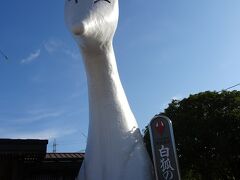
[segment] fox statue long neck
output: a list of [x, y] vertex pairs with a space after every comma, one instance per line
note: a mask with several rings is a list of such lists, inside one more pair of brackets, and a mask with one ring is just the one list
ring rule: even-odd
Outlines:
[[[83, 167], [81, 171], [79, 179], [88, 180], [130, 180], [136, 178], [140, 180], [151, 180], [151, 165], [142, 141], [142, 137], [133, 114], [130, 108], [123, 88], [119, 76], [112, 43], [108, 43], [108, 45], [94, 48], [81, 48], [87, 75], [89, 96], [89, 126], [88, 139], [85, 158]], [[88, 172], [82, 172], [86, 170]]]
[[115, 129], [116, 131], [122, 131], [118, 133], [124, 133], [133, 129], [133, 128], [137, 128], [137, 124], [129, 106], [125, 93], [120, 80], [115, 58], [113, 47], [111, 42], [108, 45], [101, 48], [92, 48], [88, 49], [82, 48], [83, 57], [87, 75], [89, 94], [89, 98], [90, 124], [89, 128], [90, 132], [94, 127], [94, 133], [98, 133], [98, 132], [103, 130], [102, 128], [111, 126], [110, 127]]

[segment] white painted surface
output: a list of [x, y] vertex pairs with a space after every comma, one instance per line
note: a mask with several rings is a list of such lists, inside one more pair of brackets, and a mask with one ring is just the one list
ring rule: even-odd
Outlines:
[[149, 158], [143, 143], [141, 134], [138, 128], [137, 123], [128, 103], [126, 96], [119, 77], [113, 48], [112, 41], [117, 26], [118, 18], [118, 0], [110, 0], [111, 3], [103, 0], [94, 3], [94, 0], [65, 0], [65, 20], [68, 27], [78, 44], [82, 53], [87, 74], [89, 97], [89, 128], [87, 145], [84, 163], [80, 171], [78, 179], [85, 180], [153, 180], [152, 165]]

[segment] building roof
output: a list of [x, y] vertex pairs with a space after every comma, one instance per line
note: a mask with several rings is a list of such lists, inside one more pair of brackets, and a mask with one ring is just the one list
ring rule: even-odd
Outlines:
[[78, 160], [82, 160], [84, 157], [84, 153], [47, 153], [44, 160], [47, 161], [67, 161], [72, 160], [70, 161]]
[[[48, 140], [34, 140], [24, 139], [26, 140], [18, 139], [0, 139], [0, 180], [5, 179], [14, 179], [15, 177], [19, 180], [28, 179], [70, 179], [76, 179], [80, 168], [84, 158], [84, 153], [46, 153]], [[11, 173], [13, 172], [18, 174]]]
[[0, 139], [0, 159], [2, 160], [17, 159], [27, 161], [31, 161], [44, 159], [46, 152], [48, 141], [49, 140], [23, 139]]
[[46, 162], [58, 162], [77, 161], [82, 161], [84, 158], [84, 153], [46, 153], [47, 146], [48, 142], [48, 140], [27, 139], [0, 139], [0, 160], [7, 160], [11, 159], [29, 161], [38, 161], [40, 160]]

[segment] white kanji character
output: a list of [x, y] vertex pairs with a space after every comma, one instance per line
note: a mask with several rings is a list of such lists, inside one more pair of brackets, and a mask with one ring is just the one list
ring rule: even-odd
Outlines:
[[174, 170], [174, 169], [171, 165], [171, 163], [169, 159], [170, 158], [165, 159], [161, 159], [161, 167], [160, 167], [164, 173], [165, 171], [171, 169], [169, 170]]
[[172, 171], [167, 171], [163, 173], [163, 176], [165, 180], [169, 180], [173, 179], [173, 175]]
[[160, 153], [160, 157], [163, 157], [161, 158], [165, 157], [169, 157], [169, 148], [165, 148], [163, 144], [160, 150], [159, 149]]

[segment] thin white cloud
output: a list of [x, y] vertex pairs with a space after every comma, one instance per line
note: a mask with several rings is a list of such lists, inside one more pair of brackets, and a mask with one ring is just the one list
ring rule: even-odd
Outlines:
[[52, 53], [54, 52], [62, 49], [63, 43], [59, 40], [53, 39], [51, 39], [49, 40], [44, 43], [44, 47], [45, 49], [48, 53]]
[[80, 56], [78, 52], [74, 52], [74, 51], [68, 49], [64, 49], [64, 51], [63, 51], [65, 55], [68, 55], [69, 56], [73, 59], [78, 59]]
[[[68, 135], [70, 135], [77, 132], [77, 128], [76, 127], [71, 125], [72, 124], [65, 124], [64, 122], [66, 119], [69, 113], [65, 110], [53, 108], [40, 108], [36, 109], [30, 109], [25, 112], [18, 115], [14, 118], [8, 118], [8, 124], [0, 127], [0, 137], [3, 138], [26, 139], [49, 139], [59, 138]], [[38, 124], [40, 121], [40, 125]]]
[[43, 43], [44, 44], [40, 48], [35, 51], [31, 53], [25, 58], [21, 60], [21, 64], [28, 64], [35, 60], [39, 58], [42, 52], [42, 50], [44, 50], [48, 53], [50, 54], [57, 53], [64, 54], [64, 55], [69, 57], [72, 59], [76, 60], [80, 58], [80, 55], [78, 51], [76, 50], [69, 49], [69, 47], [60, 39], [50, 39]]
[[80, 55], [78, 51], [75, 51], [68, 48], [68, 47], [62, 40], [58, 39], [49, 39], [49, 40], [45, 42], [43, 46], [44, 46], [44, 48], [47, 52], [51, 54], [54, 53], [62, 53], [67, 56], [73, 59], [75, 59], [75, 60], [80, 58]]
[[48, 53], [50, 54], [57, 53], [55, 54], [59, 53], [64, 55], [72, 59], [77, 60], [80, 58], [80, 53], [76, 50], [69, 49], [69, 47], [60, 39], [50, 39], [43, 43], [44, 44], [40, 48], [35, 51], [31, 53], [25, 58], [21, 60], [21, 64], [28, 64], [35, 60], [39, 58], [42, 52], [42, 50], [44, 50]]
[[29, 117], [22, 118], [17, 120], [17, 122], [26, 123], [36, 122], [39, 121], [50, 118], [56, 118], [61, 116], [61, 114], [62, 116], [64, 112], [47, 112], [45, 113], [33, 115], [27, 116]]
[[5, 132], [0, 130], [0, 134], [1, 138], [5, 138], [22, 139], [52, 139], [57, 138], [68, 135], [72, 134], [78, 131], [75, 129], [67, 129], [63, 131], [62, 129], [53, 129], [49, 128], [51, 129], [46, 129], [33, 132], [27, 131], [29, 132], [23, 131], [13, 130], [9, 130]]
[[38, 50], [34, 51], [36, 52], [30, 53], [28, 57], [21, 60], [21, 64], [26, 64], [30, 63], [35, 60], [40, 56], [41, 52], [41, 51], [39, 48]]
[[56, 138], [58, 135], [59, 134], [57, 130], [53, 129], [46, 129], [48, 130], [44, 130], [36, 132], [16, 132], [8, 136], [8, 137], [18, 139], [29, 139], [27, 138], [36, 139], [47, 139]]
[[21, 124], [36, 123], [36, 122], [48, 120], [49, 118], [54, 119], [64, 116], [66, 112], [62, 110], [48, 110], [40, 109], [38, 110], [31, 110], [26, 112], [21, 115], [21, 117], [13, 118], [10, 119], [10, 122], [14, 122], [16, 125], [16, 123]]

